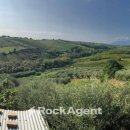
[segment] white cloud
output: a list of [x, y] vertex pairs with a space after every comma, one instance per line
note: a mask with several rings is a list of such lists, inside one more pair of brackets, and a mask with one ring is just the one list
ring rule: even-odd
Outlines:
[[65, 34], [61, 32], [51, 31], [30, 31], [24, 30], [26, 31], [22, 30], [18, 30], [20, 31], [15, 30], [11, 30], [3, 29], [4, 30], [0, 30], [0, 35], [6, 35], [20, 37], [28, 37], [37, 38], [35, 39], [40, 38], [51, 38], [60, 37], [64, 35]]

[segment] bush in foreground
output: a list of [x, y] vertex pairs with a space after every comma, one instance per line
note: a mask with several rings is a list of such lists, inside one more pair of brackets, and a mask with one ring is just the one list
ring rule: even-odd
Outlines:
[[125, 81], [130, 80], [130, 69], [126, 70], [121, 70], [116, 72], [115, 77], [117, 79]]
[[34, 106], [36, 107], [43, 106], [46, 108], [52, 109], [62, 107], [66, 109], [68, 109], [68, 107], [81, 108], [96, 108], [101, 107], [103, 111], [103, 115], [86, 115], [77, 117], [77, 116], [70, 114], [72, 115], [46, 115], [45, 117], [47, 118], [49, 125], [51, 129], [61, 130], [87, 130], [85, 129], [92, 130], [126, 130], [130, 127], [130, 102], [128, 97], [130, 96], [130, 85], [122, 87], [116, 87], [111, 85], [107, 82], [99, 83], [101, 82], [93, 81], [85, 81], [81, 83], [72, 83], [72, 82], [66, 85], [58, 85], [52, 82], [45, 80], [41, 79], [43, 80], [33, 81], [25, 85], [26, 86], [21, 86], [18, 93], [18, 96], [16, 97], [19, 109], [28, 109]]

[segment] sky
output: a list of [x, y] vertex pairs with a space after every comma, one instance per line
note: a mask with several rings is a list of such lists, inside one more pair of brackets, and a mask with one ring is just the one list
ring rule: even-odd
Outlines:
[[61, 39], [79, 41], [97, 42], [110, 43], [114, 41], [123, 40], [130, 40], [130, 0], [0, 0], [0, 35], [5, 35], [21, 37], [30, 37], [36, 39]]

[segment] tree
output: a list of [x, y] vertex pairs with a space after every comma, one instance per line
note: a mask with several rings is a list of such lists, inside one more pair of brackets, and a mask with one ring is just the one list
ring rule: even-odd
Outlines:
[[108, 78], [114, 78], [115, 74], [115, 72], [122, 69], [123, 67], [123, 65], [122, 65], [118, 62], [115, 60], [109, 60], [107, 64], [104, 69], [104, 74], [107, 74]]
[[4, 81], [2, 82], [2, 86], [5, 87], [7, 87], [9, 85], [8, 78], [4, 79]]
[[13, 51], [13, 53], [16, 53], [16, 48], [14, 48]]

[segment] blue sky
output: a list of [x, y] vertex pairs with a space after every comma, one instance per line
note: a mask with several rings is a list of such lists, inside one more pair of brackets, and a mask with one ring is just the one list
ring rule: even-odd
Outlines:
[[52, 38], [59, 39], [75, 40], [82, 41], [103, 42], [110, 43], [117, 40], [126, 40], [130, 39], [130, 0], [0, 0], [0, 35], [5, 35], [25, 37], [25, 36], [34, 38], [39, 39], [43, 38], [52, 39]]

